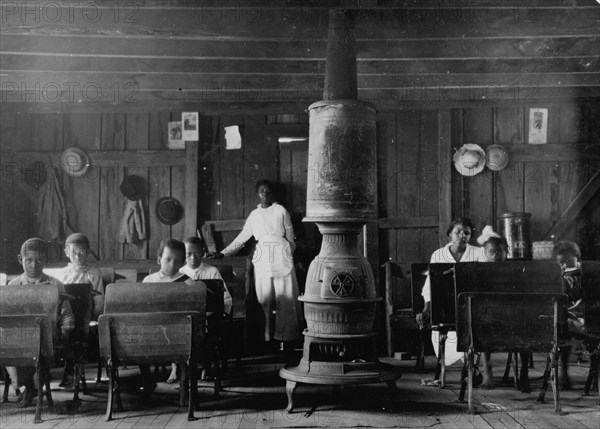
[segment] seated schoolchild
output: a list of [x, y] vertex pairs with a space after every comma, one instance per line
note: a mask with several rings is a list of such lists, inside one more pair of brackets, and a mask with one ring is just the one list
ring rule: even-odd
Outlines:
[[[186, 275], [193, 280], [209, 280], [213, 279], [222, 280], [224, 285], [224, 312], [230, 315], [233, 303], [232, 298], [220, 273], [217, 268], [202, 261], [202, 259], [205, 255], [204, 248], [205, 250], [204, 242], [198, 237], [193, 236], [185, 239], [184, 241], [186, 252], [186, 265], [180, 268], [179, 272]], [[166, 383], [174, 383], [177, 379], [177, 364], [173, 362], [170, 374]]]
[[[483, 228], [482, 234], [478, 237], [477, 242], [483, 247], [479, 262], [504, 262], [506, 258], [508, 250], [508, 245], [506, 239], [499, 234], [495, 232], [491, 226], [488, 225]], [[483, 379], [481, 386], [484, 389], [493, 389], [494, 385], [491, 358], [491, 353], [485, 351], [482, 355], [482, 364], [484, 369], [482, 373]]]
[[[180, 268], [184, 265], [186, 252], [185, 246], [181, 241], [174, 239], [167, 239], [162, 241], [157, 252], [157, 261], [160, 266], [160, 270], [145, 277], [142, 282], [147, 283], [178, 282], [188, 280], [189, 276], [179, 272]], [[142, 374], [143, 392], [143, 398], [147, 399], [149, 394], [156, 387], [156, 383], [152, 380], [149, 365], [139, 365]]]
[[[9, 285], [14, 285], [33, 286], [41, 284], [54, 284], [58, 286], [60, 292], [64, 292], [63, 284], [58, 280], [42, 272], [47, 260], [47, 254], [48, 246], [46, 242], [39, 238], [32, 238], [27, 240], [22, 244], [18, 258], [19, 262], [23, 268], [23, 274], [9, 282]], [[31, 405], [36, 394], [34, 389], [42, 387], [35, 385], [34, 368], [19, 367], [15, 369], [14, 367], [7, 368], [12, 379], [17, 381], [17, 385], [24, 386], [26, 390], [20, 396], [16, 406], [23, 408]], [[69, 332], [73, 330], [74, 326], [74, 317], [70, 304], [66, 299], [60, 303], [58, 323], [58, 340], [65, 343], [68, 341]], [[46, 367], [45, 371], [49, 371]]]
[[[482, 245], [482, 254], [479, 262], [505, 262], [508, 252], [508, 245], [506, 239], [494, 231], [492, 227], [488, 225], [483, 230], [481, 236], [477, 238], [478, 243]], [[491, 353], [485, 351], [482, 355], [482, 362], [484, 370], [482, 374], [483, 378], [481, 387], [484, 389], [493, 389], [494, 386], [491, 359]], [[520, 354], [521, 361], [522, 363], [519, 376], [520, 380], [520, 388], [522, 392], [527, 393], [531, 392], [530, 384], [528, 374], [529, 353], [525, 352]]]
[[[90, 244], [88, 239], [83, 233], [74, 233], [66, 237], [64, 251], [70, 262], [67, 266], [60, 271], [57, 276], [60, 281], [65, 284], [88, 283], [92, 285], [92, 289], [98, 293], [93, 296], [92, 320], [96, 320], [103, 313], [104, 305], [104, 286], [101, 271], [95, 267], [89, 266], [87, 258], [90, 250]], [[59, 386], [69, 388], [73, 386], [74, 366], [72, 359], [65, 360], [65, 369], [63, 378]], [[84, 334], [87, 336], [87, 329]]]
[[[583, 315], [583, 299], [582, 276], [581, 266], [579, 261], [581, 257], [579, 246], [575, 243], [571, 241], [563, 241], [555, 244], [553, 251], [554, 258], [561, 268], [563, 279], [563, 286], [564, 292], [569, 296], [568, 321], [568, 332], [571, 339], [578, 340], [582, 340], [586, 338]], [[561, 362], [559, 378], [562, 389], [570, 389], [570, 383], [568, 375], [568, 360], [573, 347], [571, 343], [560, 345]]]

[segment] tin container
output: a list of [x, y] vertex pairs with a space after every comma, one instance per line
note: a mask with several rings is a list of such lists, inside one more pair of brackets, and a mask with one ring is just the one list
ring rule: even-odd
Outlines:
[[532, 214], [521, 212], [502, 213], [498, 218], [498, 231], [506, 238], [508, 245], [508, 252], [507, 259], [516, 260], [531, 260], [531, 254], [530, 228], [529, 221]]

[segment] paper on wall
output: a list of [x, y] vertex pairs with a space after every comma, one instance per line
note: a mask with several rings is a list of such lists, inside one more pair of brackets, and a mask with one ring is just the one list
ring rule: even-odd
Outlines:
[[182, 112], [182, 121], [183, 125], [182, 134], [182, 141], [198, 141], [199, 137], [198, 122], [198, 112]]
[[239, 130], [239, 126], [235, 125], [231, 126], [224, 127], [225, 133], [226, 146], [226, 150], [241, 149], [242, 143], [241, 136]]
[[548, 108], [530, 108], [529, 121], [529, 135], [528, 144], [547, 144], [548, 113]]

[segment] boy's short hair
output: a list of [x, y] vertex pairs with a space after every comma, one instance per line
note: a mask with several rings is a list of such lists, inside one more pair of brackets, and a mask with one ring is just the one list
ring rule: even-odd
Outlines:
[[25, 253], [29, 251], [35, 251], [40, 253], [44, 256], [48, 255], [47, 254], [48, 248], [48, 243], [44, 240], [40, 238], [36, 237], [32, 238], [26, 240], [21, 246], [20, 251], [21, 256], [24, 256]]
[[553, 257], [555, 258], [560, 255], [565, 256], [574, 256], [578, 259], [581, 259], [581, 254], [579, 246], [575, 242], [571, 241], [562, 241], [555, 244], [553, 250]]
[[165, 247], [168, 247], [174, 250], [181, 252], [182, 260], [185, 261], [186, 257], [186, 252], [184, 243], [176, 239], [168, 238], [170, 239], [165, 239], [161, 241], [160, 245], [157, 251], [157, 257], [161, 259]]
[[185, 238], [183, 242], [186, 244], [198, 245], [202, 247], [203, 248], [205, 243], [204, 242], [202, 239], [196, 236], [191, 236], [186, 238]]
[[505, 251], [508, 251], [508, 243], [505, 237], [497, 237], [491, 236], [484, 242], [483, 246], [487, 245], [488, 243], [492, 243], [498, 246], [499, 246], [503, 247]]
[[73, 233], [66, 238], [65, 242], [65, 246], [69, 245], [73, 245], [84, 246], [89, 249], [90, 245], [89, 240], [84, 234], [80, 233]]

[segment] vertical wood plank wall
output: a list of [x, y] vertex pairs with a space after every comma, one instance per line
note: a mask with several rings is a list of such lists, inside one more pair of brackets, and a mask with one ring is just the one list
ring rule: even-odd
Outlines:
[[[1, 224], [2, 248], [1, 267], [2, 271], [19, 272], [16, 257], [20, 245], [26, 238], [38, 235], [37, 209], [40, 192], [26, 183], [24, 177], [32, 172], [27, 169], [29, 163], [19, 160], [18, 152], [48, 153], [48, 158], [42, 157], [47, 166], [51, 165], [50, 157], [60, 153], [68, 147], [79, 147], [88, 152], [99, 151], [122, 151], [122, 157], [109, 166], [97, 167], [91, 157], [92, 165], [83, 177], [72, 177], [58, 170], [59, 180], [66, 204], [70, 226], [88, 236], [93, 251], [101, 260], [138, 259], [153, 258], [161, 239], [168, 237], [182, 237], [184, 220], [170, 227], [159, 222], [154, 213], [156, 203], [160, 197], [173, 196], [183, 203], [185, 196], [185, 169], [183, 161], [177, 165], [152, 168], [140, 166], [130, 160], [131, 151], [146, 150], [167, 150], [167, 125], [172, 116], [169, 112], [151, 113], [22, 114], [2, 112], [2, 124], [0, 135], [2, 142], [2, 218]], [[135, 244], [119, 243], [119, 230], [125, 199], [118, 187], [126, 174], [135, 174], [146, 180], [148, 189], [143, 201], [150, 238], [147, 246], [138, 248]], [[51, 261], [65, 260], [57, 244], [52, 247]], [[180, 150], [181, 156], [185, 160], [185, 150]]]
[[[27, 165], [16, 165], [10, 154], [19, 151], [59, 152], [68, 147], [76, 146], [92, 151], [123, 151], [123, 162], [85, 174], [90, 180], [61, 176], [72, 225], [89, 236], [101, 259], [152, 258], [161, 239], [170, 236], [183, 238], [183, 221], [171, 227], [159, 223], [153, 213], [157, 198], [170, 195], [185, 202], [185, 162], [176, 166], [138, 167], [127, 162], [128, 150], [166, 150], [167, 122], [179, 119], [179, 113], [164, 112], [148, 113], [23, 114], [1, 112], [2, 170], [1, 191], [2, 195], [0, 231], [2, 239], [1, 270], [19, 272], [15, 257], [22, 240], [37, 234], [36, 218], [38, 191], [23, 182], [22, 171]], [[498, 214], [509, 211], [527, 211], [532, 213], [531, 238], [538, 241], [600, 166], [597, 158], [583, 158], [564, 161], [545, 160], [524, 162], [513, 158], [502, 172], [485, 171], [472, 178], [460, 176], [452, 167], [448, 178], [439, 174], [438, 143], [442, 131], [438, 122], [440, 109], [378, 112], [377, 128], [379, 225], [378, 242], [379, 264], [388, 261], [426, 261], [445, 239], [437, 224], [441, 186], [446, 179], [451, 182], [452, 216], [467, 215], [475, 221], [479, 230], [486, 224], [494, 224]], [[201, 116], [198, 169], [198, 221], [244, 219], [255, 206], [254, 183], [261, 178], [282, 182], [285, 188], [285, 204], [298, 219], [302, 219], [305, 188], [299, 185], [298, 177], [306, 177], [308, 167], [305, 162], [289, 166], [292, 152], [278, 144], [278, 136], [308, 136], [307, 122], [283, 125], [269, 121], [265, 115]], [[449, 108], [452, 153], [464, 143], [526, 145], [528, 133], [528, 105]], [[600, 110], [597, 106], [565, 104], [549, 106], [548, 143], [600, 145]], [[149, 188], [145, 203], [150, 234], [148, 249], [141, 255], [136, 247], [124, 246], [117, 241], [124, 198], [118, 188], [125, 174], [136, 174], [146, 178]], [[595, 197], [574, 223], [567, 236], [579, 242], [588, 258], [599, 258], [600, 201]], [[241, 150], [226, 150], [223, 126], [238, 125], [244, 142]], [[224, 245], [236, 234], [224, 232], [221, 239]], [[310, 231], [305, 239], [314, 240], [317, 231]]]
[[[600, 169], [597, 157], [588, 159], [583, 155], [569, 159], [549, 156], [535, 161], [522, 162], [518, 159], [510, 159], [508, 166], [502, 171], [494, 172], [486, 168], [482, 173], [472, 177], [460, 176], [453, 168], [453, 214], [471, 217], [479, 231], [487, 224], [496, 225], [497, 216], [506, 212], [531, 212], [530, 229], [531, 241], [540, 241], [595, 172]], [[511, 106], [507, 107], [492, 107], [485, 109], [467, 109], [457, 110], [452, 114], [453, 151], [465, 143], [478, 143], [485, 149], [489, 144], [528, 145], [529, 111], [527, 106]], [[562, 104], [549, 107], [548, 144], [583, 145], [599, 147], [600, 143], [600, 107], [593, 105]], [[597, 193], [576, 220], [562, 239], [573, 239], [581, 245], [584, 256], [589, 259], [600, 259], [600, 244], [598, 240], [600, 225], [598, 213], [600, 206], [600, 197]]]

